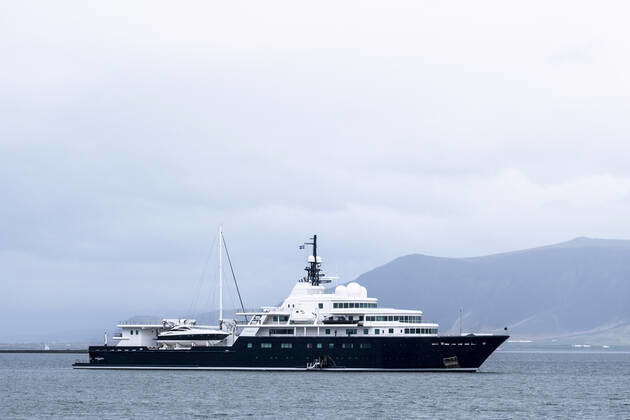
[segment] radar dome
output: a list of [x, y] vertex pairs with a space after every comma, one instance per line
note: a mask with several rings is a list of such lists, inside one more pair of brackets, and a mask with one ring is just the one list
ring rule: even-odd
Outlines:
[[335, 294], [341, 296], [348, 296], [348, 290], [345, 285], [340, 285], [335, 288]]
[[[366, 289], [355, 282], [352, 282], [348, 284], [347, 288], [347, 292], [349, 296], [358, 298], [367, 296], [367, 292]], [[365, 296], [363, 296], [364, 294], [365, 292]]]

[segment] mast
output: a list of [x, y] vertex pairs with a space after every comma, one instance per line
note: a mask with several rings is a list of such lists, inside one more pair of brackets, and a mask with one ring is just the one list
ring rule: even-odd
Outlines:
[[222, 229], [222, 225], [220, 225], [219, 230], [218, 250], [219, 274], [219, 325], [221, 325], [223, 318], [223, 281], [222, 258], [222, 242], [223, 236]]
[[317, 235], [315, 235], [311, 238], [312, 242], [308, 243], [305, 243], [305, 245], [310, 245], [313, 247], [313, 251], [312, 258], [309, 256], [308, 265], [305, 269], [307, 272], [307, 276], [306, 281], [310, 282], [314, 286], [318, 286], [321, 282], [321, 278], [323, 275], [320, 268], [321, 264], [318, 260], [317, 253]]

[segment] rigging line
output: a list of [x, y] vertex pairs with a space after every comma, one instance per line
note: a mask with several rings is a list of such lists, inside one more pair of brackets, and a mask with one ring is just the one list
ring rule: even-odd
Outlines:
[[235, 289], [231, 289], [232, 285], [228, 283], [226, 286], [229, 290], [229, 291], [228, 295], [232, 310], [228, 310], [230, 313], [231, 319], [235, 319], [236, 315], [235, 315], [238, 311], [237, 306], [234, 299], [234, 293], [232, 293]]
[[[218, 286], [216, 281], [216, 277], [212, 276], [212, 280], [214, 280], [210, 282], [211, 285], [208, 291], [208, 294], [205, 303], [202, 307], [210, 308], [211, 303], [216, 308], [216, 300], [215, 298]], [[215, 321], [214, 317], [216, 314], [218, 318], [218, 311], [209, 311], [208, 313], [210, 323]], [[200, 313], [199, 316], [204, 315]]]
[[196, 290], [192, 300], [191, 300], [188, 312], [187, 314], [184, 314], [184, 317], [189, 316], [196, 317], [197, 311], [197, 305], [199, 302], [199, 294], [200, 296], [204, 277], [205, 277], [210, 260], [214, 252], [215, 247], [217, 238], [215, 237], [209, 250], [203, 266], [201, 274], [196, 285]]
[[[233, 268], [228, 250], [226, 244], [223, 234], [222, 233], [220, 240], [222, 240], [230, 268], [233, 278], [236, 289], [240, 303], [243, 312], [245, 312], [245, 310], [240, 292], [238, 285]], [[246, 321], [247, 320], [247, 316], [245, 316]]]

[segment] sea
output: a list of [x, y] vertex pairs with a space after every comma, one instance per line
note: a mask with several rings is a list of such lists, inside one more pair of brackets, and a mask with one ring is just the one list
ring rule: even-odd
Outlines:
[[477, 373], [396, 373], [173, 371], [110, 371], [72, 370], [71, 365], [76, 359], [87, 359], [85, 354], [0, 354], [0, 419], [63, 419], [82, 418], [105, 419], [150, 418], [310, 418], [343, 419], [353, 418], [400, 419], [414, 418], [451, 419], [485, 418], [492, 419], [562, 418], [579, 419], [630, 419], [630, 351], [579, 349], [523, 349], [512, 346], [510, 350], [500, 350], [494, 353]]

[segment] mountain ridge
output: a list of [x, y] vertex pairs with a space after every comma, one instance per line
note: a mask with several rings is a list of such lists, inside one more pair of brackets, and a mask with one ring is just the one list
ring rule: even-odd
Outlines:
[[[565, 337], [586, 339], [596, 335], [605, 340], [630, 344], [630, 309], [626, 303], [630, 301], [630, 240], [579, 237], [565, 242], [522, 250], [465, 258], [439, 257], [423, 254], [406, 254], [357, 277], [356, 281], [367, 287], [371, 296], [378, 297], [384, 306], [419, 308], [424, 311], [426, 320], [440, 321], [442, 332], [459, 332], [459, 309], [463, 308], [463, 322], [467, 330], [480, 330], [484, 332], [497, 332], [508, 326], [512, 334], [516, 337], [555, 340]], [[614, 333], [615, 328], [621, 332], [619, 338]]]

